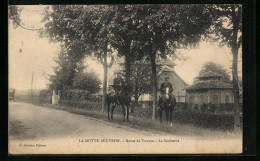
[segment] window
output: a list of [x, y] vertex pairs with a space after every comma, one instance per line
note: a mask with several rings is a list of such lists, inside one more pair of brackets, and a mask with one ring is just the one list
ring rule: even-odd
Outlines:
[[189, 103], [194, 103], [194, 96], [192, 94], [189, 98]]
[[225, 103], [230, 103], [230, 95], [227, 93], [225, 96]]
[[200, 101], [201, 105], [203, 103], [205, 103], [204, 96], [205, 95], [200, 95]]
[[217, 104], [218, 102], [218, 95], [213, 95], [211, 101], [211, 103]]

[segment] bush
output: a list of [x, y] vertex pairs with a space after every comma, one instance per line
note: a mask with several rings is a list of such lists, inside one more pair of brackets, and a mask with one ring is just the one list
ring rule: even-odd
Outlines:
[[82, 101], [68, 100], [61, 99], [59, 102], [60, 104], [72, 107], [85, 109], [88, 110], [93, 110], [100, 111], [102, 107], [102, 103], [100, 102], [94, 102], [86, 100]]
[[91, 97], [89, 96], [91, 95], [90, 92], [86, 91], [87, 90], [71, 89], [65, 89], [61, 91], [61, 99], [66, 100], [82, 101], [86, 100]]
[[[209, 128], [215, 128], [227, 130], [228, 129], [232, 129], [234, 124], [234, 115], [232, 114], [219, 114], [205, 113], [194, 111], [177, 111], [173, 113], [173, 120], [180, 123], [187, 124], [191, 124], [202, 127]], [[241, 120], [242, 122], [242, 118], [241, 116]]]
[[35, 95], [34, 93], [32, 96], [30, 92], [25, 93], [27, 94], [20, 95], [16, 95], [16, 100], [19, 101], [31, 103], [36, 104], [51, 104], [52, 98], [52, 91], [48, 90], [42, 90], [38, 91]]
[[40, 90], [38, 97], [38, 103], [41, 104], [51, 104], [52, 102], [52, 91], [50, 90]]

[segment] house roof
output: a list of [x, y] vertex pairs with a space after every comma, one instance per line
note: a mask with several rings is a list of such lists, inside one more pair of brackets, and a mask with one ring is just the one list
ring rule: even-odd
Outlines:
[[214, 72], [210, 71], [207, 72], [202, 74], [197, 77], [198, 78], [218, 78], [222, 77], [222, 76]]
[[174, 71], [174, 69], [168, 66], [164, 65], [160, 71], [161, 72], [170, 72]]
[[158, 59], [156, 60], [156, 64], [161, 65], [174, 66], [176, 66], [176, 64], [172, 61], [170, 59], [166, 58], [165, 59], [161, 58], [162, 59]]
[[164, 65], [160, 71], [159, 70], [158, 76], [162, 74], [164, 72], [171, 72], [175, 74], [187, 87], [187, 83], [176, 73], [174, 69], [170, 67], [165, 65], [165, 67]]
[[194, 84], [195, 85], [190, 86], [187, 88], [185, 89], [188, 90], [204, 89], [232, 89], [233, 86], [230, 84], [226, 83], [222, 81], [201, 81]]

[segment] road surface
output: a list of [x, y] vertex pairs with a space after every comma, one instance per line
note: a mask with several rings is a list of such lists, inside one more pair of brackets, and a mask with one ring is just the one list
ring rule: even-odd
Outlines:
[[143, 130], [132, 128], [124, 124], [121, 125], [106, 121], [100, 120], [82, 115], [75, 114], [60, 110], [54, 109], [48, 107], [38, 106], [30, 104], [17, 102], [11, 102], [9, 105], [9, 153], [14, 154], [130, 154], [150, 154], [154, 153], [159, 154], [172, 154], [195, 153], [240, 153], [242, 150], [242, 136], [234, 138], [215, 138], [210, 139], [196, 137], [178, 136], [159, 132]]

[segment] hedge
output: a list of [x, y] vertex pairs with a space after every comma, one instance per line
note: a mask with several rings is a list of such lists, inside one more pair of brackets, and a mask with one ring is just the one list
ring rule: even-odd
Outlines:
[[32, 94], [20, 95], [15, 95], [15, 100], [21, 101], [23, 102], [27, 102], [35, 104], [51, 104], [52, 102], [52, 92], [49, 90], [40, 90], [38, 94], [30, 95]]
[[[233, 128], [234, 120], [234, 116], [233, 112], [229, 112], [233, 109], [233, 104], [217, 104], [219, 105], [209, 104], [197, 105], [185, 103], [177, 103], [176, 107], [173, 113], [173, 121], [184, 124], [190, 124], [202, 127], [209, 128], [215, 128], [227, 130]], [[100, 111], [102, 106], [101, 102], [85, 101], [60, 100], [60, 103], [68, 106], [85, 109], [90, 110]], [[152, 107], [150, 102], [142, 102], [137, 105], [134, 102], [130, 105], [136, 106], [133, 113], [129, 113], [134, 117], [137, 117], [147, 119], [152, 119]], [[122, 106], [117, 105], [114, 110], [114, 114], [122, 114]], [[166, 114], [163, 110], [163, 121], [165, 121]], [[156, 116], [159, 120], [158, 112], [157, 111]], [[145, 105], [150, 105], [148, 106], [142, 106]], [[241, 118], [241, 123], [242, 121], [242, 115]]]

